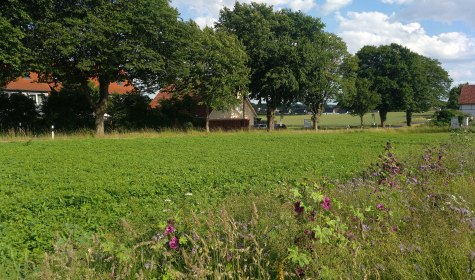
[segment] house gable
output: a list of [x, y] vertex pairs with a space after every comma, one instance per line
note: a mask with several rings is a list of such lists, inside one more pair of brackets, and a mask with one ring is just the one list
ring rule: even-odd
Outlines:
[[460, 110], [473, 116], [475, 116], [475, 85], [464, 85], [462, 88], [461, 93], [459, 99]]

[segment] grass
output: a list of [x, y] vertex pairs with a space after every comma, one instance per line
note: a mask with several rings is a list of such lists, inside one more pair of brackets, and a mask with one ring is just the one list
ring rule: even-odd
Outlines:
[[[329, 114], [327, 115], [322, 115], [319, 124], [322, 129], [335, 128], [345, 128], [349, 125], [351, 127], [360, 127], [360, 119], [358, 116], [354, 116], [347, 114]], [[288, 128], [298, 129], [303, 128], [304, 119], [311, 119], [311, 115], [283, 115], [282, 123], [286, 124]], [[405, 112], [389, 112], [387, 118], [387, 126], [405, 126], [406, 124]], [[432, 117], [432, 112], [428, 112], [426, 113], [418, 113], [413, 115], [413, 123], [415, 124], [426, 123], [428, 118]], [[371, 127], [373, 122], [372, 115], [369, 113], [364, 116], [363, 122], [365, 127]], [[375, 113], [375, 122], [379, 127], [380, 123], [379, 114]], [[276, 115], [275, 121], [280, 123], [280, 117]], [[262, 117], [265, 121], [265, 116]]]
[[35, 264], [46, 252], [51, 252], [53, 241], [58, 235], [64, 237], [73, 232], [76, 237], [86, 239], [96, 233], [113, 233], [122, 229], [124, 219], [144, 230], [154, 227], [168, 218], [186, 215], [185, 209], [207, 209], [234, 195], [245, 195], [251, 192], [270, 194], [280, 187], [302, 181], [312, 181], [323, 178], [345, 180], [364, 170], [368, 165], [376, 161], [386, 142], [391, 141], [401, 156], [409, 156], [430, 144], [445, 142], [450, 138], [448, 133], [422, 133], [415, 131], [378, 130], [371, 132], [337, 132], [316, 134], [307, 132], [247, 133], [177, 133], [151, 134], [113, 135], [109, 138], [75, 137], [69, 136], [52, 141], [42, 138], [0, 143], [0, 209], [0, 262], [6, 270], [21, 262], [26, 253]]
[[[302, 180], [275, 185], [269, 190], [257, 189], [244, 193], [230, 193], [217, 205], [203, 205], [199, 208], [185, 203], [181, 210], [168, 213], [167, 218], [159, 223], [144, 221], [147, 227], [143, 228], [127, 219], [122, 220], [122, 226], [113, 232], [100, 233], [84, 239], [74, 233], [56, 238], [54, 249], [46, 254], [41, 265], [35, 273], [25, 275], [33, 279], [272, 279], [472, 279], [475, 275], [475, 217], [474, 174], [475, 170], [474, 141], [470, 134], [451, 136], [449, 145], [421, 148], [416, 143], [410, 157], [401, 157], [404, 149], [388, 147], [375, 166], [347, 181], [336, 181], [323, 178]], [[347, 140], [348, 135], [341, 134]]]

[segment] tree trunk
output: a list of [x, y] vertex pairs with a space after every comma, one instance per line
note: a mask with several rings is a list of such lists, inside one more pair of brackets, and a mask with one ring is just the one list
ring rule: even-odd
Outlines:
[[407, 110], [406, 113], [406, 122], [407, 126], [411, 126], [412, 124], [412, 116], [413, 112], [409, 110]]
[[312, 111], [312, 127], [315, 132], [318, 132], [318, 113]]
[[275, 111], [276, 109], [270, 106], [267, 106], [267, 131], [273, 131], [274, 129], [274, 121]]
[[360, 115], [360, 125], [362, 129], [364, 127], [363, 120], [364, 115]]
[[207, 133], [211, 132], [210, 131], [209, 122], [210, 111], [209, 113], [209, 108], [210, 107], [206, 106], [206, 115], [205, 128]]
[[104, 122], [105, 118], [104, 116], [107, 111], [107, 101], [109, 93], [109, 81], [99, 78], [99, 100], [96, 104], [95, 109], [95, 117], [96, 135], [101, 136], [105, 135], [104, 134]]
[[387, 118], [387, 113], [389, 113], [385, 110], [379, 110], [379, 112], [381, 123], [381, 127], [385, 128], [386, 123], [385, 125], [385, 123]]
[[321, 115], [323, 110], [323, 106], [320, 106], [320, 104], [316, 104], [318, 105], [314, 105], [311, 109], [312, 113], [312, 127], [315, 132], [318, 132], [319, 129], [318, 124], [319, 118]]

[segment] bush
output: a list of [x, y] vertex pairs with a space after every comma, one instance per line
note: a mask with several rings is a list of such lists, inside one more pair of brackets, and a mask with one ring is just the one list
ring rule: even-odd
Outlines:
[[56, 130], [63, 131], [74, 131], [82, 129], [93, 129], [95, 120], [93, 115], [94, 109], [88, 99], [87, 93], [85, 93], [75, 86], [65, 86], [60, 92], [52, 91], [43, 104], [42, 109], [45, 121], [48, 126], [54, 125]]
[[437, 126], [445, 126], [450, 125], [452, 117], [458, 117], [459, 121], [459, 123], [462, 123], [464, 117], [470, 116], [463, 112], [458, 110], [448, 109], [444, 109], [434, 113], [433, 120], [433, 124]]
[[114, 94], [110, 96], [107, 112], [110, 116], [107, 122], [109, 126], [112, 130], [132, 130], [157, 127], [155, 119], [155, 112], [149, 108], [150, 100], [151, 99], [146, 96], [136, 93], [130, 94]]
[[38, 114], [36, 110], [35, 102], [28, 97], [20, 93], [14, 93], [9, 95], [4, 94], [0, 94], [0, 131], [7, 132], [12, 130], [16, 133], [23, 133], [34, 130], [38, 128]]

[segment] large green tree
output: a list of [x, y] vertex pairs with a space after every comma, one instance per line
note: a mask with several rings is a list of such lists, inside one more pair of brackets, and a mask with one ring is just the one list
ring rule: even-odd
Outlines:
[[[47, 13], [30, 28], [30, 32], [36, 35], [37, 43], [35, 47], [36, 58], [46, 78], [55, 77], [61, 82], [76, 83], [82, 86], [95, 110], [95, 123], [97, 134], [104, 134], [104, 116], [106, 112], [109, 93], [109, 83], [117, 81], [133, 81], [140, 80], [140, 85], [163, 85], [168, 82], [173, 82], [173, 78], [183, 67], [179, 50], [183, 50], [184, 38], [183, 23], [179, 21], [177, 11], [170, 7], [168, 0], [86, 0], [82, 1], [52, 0]], [[99, 83], [99, 94], [93, 97], [86, 83], [92, 79]]]
[[246, 65], [248, 58], [243, 46], [236, 36], [230, 34], [223, 30], [214, 31], [212, 28], [205, 28], [202, 32], [195, 26], [195, 43], [190, 54], [189, 61], [189, 74], [185, 79], [188, 89], [199, 98], [199, 102], [206, 107], [206, 118], [205, 127], [207, 132], [210, 132], [209, 123], [210, 109], [217, 110], [225, 110], [237, 105], [246, 97], [249, 80], [249, 69]]
[[406, 63], [409, 65], [409, 75], [407, 79], [410, 85], [410, 90], [404, 101], [404, 107], [406, 114], [406, 122], [407, 126], [411, 126], [412, 122], [412, 114], [415, 113], [426, 112], [432, 107], [441, 105], [442, 99], [447, 98], [449, 89], [451, 84], [451, 80], [447, 71], [443, 69], [438, 61], [415, 53], [411, 52]]
[[299, 12], [292, 12], [288, 10], [274, 11], [271, 6], [256, 3], [246, 4], [236, 3], [233, 10], [227, 9], [222, 10], [216, 28], [236, 34], [245, 46], [250, 59], [248, 65], [251, 70], [251, 76], [249, 89], [251, 97], [265, 102], [267, 107], [267, 126], [269, 131], [274, 129], [274, 115], [277, 108], [297, 100], [302, 93], [301, 84], [303, 72], [301, 68], [303, 59], [305, 59], [303, 49], [308, 47], [310, 41], [315, 42], [314, 37], [321, 33], [324, 25], [317, 19], [306, 16]]
[[354, 89], [348, 91], [344, 94], [340, 103], [342, 106], [350, 111], [352, 115], [360, 116], [360, 124], [363, 128], [363, 119], [364, 115], [375, 108], [379, 104], [380, 100], [380, 96], [375, 92], [370, 89], [371, 85], [370, 81], [366, 79], [362, 78], [357, 78], [355, 81], [355, 85]]
[[400, 45], [394, 44], [376, 47], [372, 46], [366, 46], [356, 53], [359, 59], [359, 68], [358, 73], [359, 77], [369, 80], [372, 84], [370, 89], [380, 95], [380, 102], [377, 108], [379, 112], [381, 120], [381, 124], [384, 128], [387, 114], [390, 111], [402, 110], [406, 112], [407, 125], [410, 126], [412, 122], [412, 113], [426, 111], [431, 107], [440, 104], [440, 99], [447, 96], [447, 92], [451, 82], [447, 72], [443, 69], [437, 60], [431, 59], [415, 53]]
[[370, 90], [378, 93], [380, 97], [380, 102], [376, 108], [379, 112], [382, 127], [384, 128], [387, 117], [387, 113], [391, 111], [400, 110], [404, 109], [404, 97], [409, 89], [408, 82], [403, 80], [409, 76], [406, 65], [401, 57], [403, 54], [399, 50], [398, 44], [379, 46], [380, 47], [370, 46], [366, 46], [357, 52], [357, 56], [359, 60], [358, 76], [371, 82]]
[[318, 121], [324, 109], [325, 104], [331, 99], [335, 99], [342, 90], [346, 89], [345, 83], [352, 81], [346, 81], [353, 70], [348, 65], [351, 57], [347, 50], [346, 44], [337, 36], [331, 33], [317, 33], [309, 39], [303, 49], [303, 59], [300, 68], [303, 74], [300, 80], [301, 90], [303, 94], [303, 100], [311, 109], [313, 125], [313, 130], [318, 130]]

